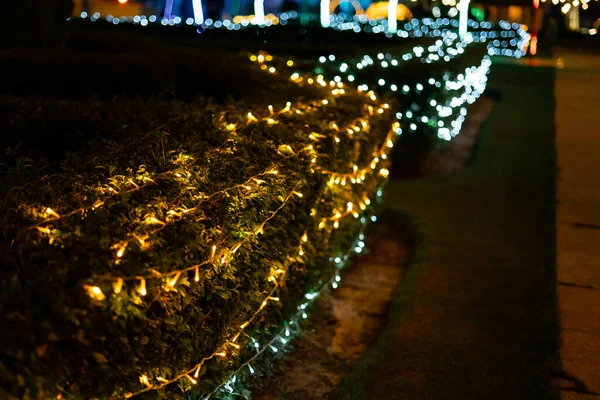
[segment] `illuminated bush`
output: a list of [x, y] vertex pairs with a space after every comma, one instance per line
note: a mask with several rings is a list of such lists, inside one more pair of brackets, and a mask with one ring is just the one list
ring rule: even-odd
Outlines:
[[[251, 56], [255, 72], [273, 81], [255, 79], [245, 65], [234, 59], [237, 74], [227, 89], [221, 89], [220, 69], [231, 71], [230, 58], [212, 66], [200, 78], [223, 96], [260, 89], [250, 98], [218, 104], [202, 100], [189, 104], [173, 101], [117, 101], [109, 107], [92, 101], [57, 103], [45, 110], [46, 102], [24, 101], [14, 107], [28, 112], [14, 114], [11, 120], [41, 127], [24, 145], [30, 146], [47, 133], [39, 113], [65, 113], [65, 133], [56, 147], [72, 150], [57, 170], [35, 157], [8, 158], [20, 152], [17, 142], [9, 152], [1, 178], [2, 199], [0, 256], [3, 260], [0, 322], [3, 326], [0, 365], [3, 390], [16, 397], [119, 398], [147, 393], [148, 397], [173, 398], [232, 392], [239, 376], [256, 373], [252, 363], [264, 353], [275, 353], [306, 315], [306, 309], [324, 288], [336, 287], [349, 253], [363, 251], [361, 232], [388, 173], [389, 155], [396, 137], [400, 136], [400, 162], [417, 158], [432, 147], [458, 134], [468, 108], [484, 89], [489, 62], [485, 54], [498, 49], [459, 41], [447, 30], [444, 37], [393, 52], [341, 58], [326, 54], [316, 62], [310, 58], [319, 48], [311, 47], [306, 59], [275, 61], [268, 53]], [[137, 120], [116, 118], [110, 125], [99, 114], [108, 110], [121, 117], [129, 112]], [[391, 44], [424, 30], [411, 23], [411, 34], [400, 30]], [[93, 127], [111, 134], [88, 140]], [[380, 103], [372, 90], [396, 99]], [[356, 36], [363, 43], [372, 43], [375, 36]], [[270, 40], [283, 31], [281, 27], [268, 31]], [[372, 32], [383, 32], [385, 27], [365, 25]], [[70, 139], [85, 139], [80, 146], [71, 145]], [[307, 49], [299, 45], [288, 50], [303, 53]], [[278, 45], [290, 47], [283, 36]]]
[[[66, 398], [121, 397], [157, 389], [160, 397], [175, 398], [187, 391], [206, 395], [218, 387], [255, 352], [254, 341], [264, 344], [298, 316], [298, 305], [315, 296], [326, 281], [336, 284], [335, 271], [361, 225], [387, 174], [388, 156], [398, 129], [390, 105], [379, 102], [373, 93], [360, 93], [305, 75], [292, 78], [303, 88], [304, 100], [246, 106], [239, 103], [182, 105], [174, 119], [165, 121], [163, 128], [91, 143], [86, 156], [70, 155], [55, 174], [47, 175], [42, 164], [27, 162], [3, 173], [2, 228], [1, 256], [4, 261], [1, 323], [3, 327], [1, 356], [4, 390], [18, 397], [48, 398], [60, 394]], [[286, 65], [275, 64], [267, 54], [252, 57], [266, 72], [277, 76]]]

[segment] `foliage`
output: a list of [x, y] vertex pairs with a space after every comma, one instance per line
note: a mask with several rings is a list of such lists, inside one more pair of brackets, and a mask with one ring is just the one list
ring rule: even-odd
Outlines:
[[444, 114], [440, 113], [438, 107], [443, 106], [456, 107], [452, 99], [469, 95], [476, 90], [462, 86], [457, 89], [450, 89], [445, 83], [449, 81], [455, 81], [465, 74], [465, 70], [478, 66], [486, 56], [487, 50], [484, 44], [478, 43], [467, 46], [459, 40], [440, 40], [425, 46], [417, 45], [408, 49], [397, 49], [387, 52], [370, 52], [354, 57], [345, 57], [341, 60], [314, 62], [307, 62], [304, 68], [309, 68], [329, 79], [342, 76], [360, 86], [375, 88], [381, 95], [394, 96], [402, 111], [403, 133], [394, 151], [394, 170], [406, 174], [417, 173], [433, 149], [445, 146], [449, 138], [443, 139], [438, 135], [440, 126], [450, 127], [454, 126], [459, 110]]
[[[247, 335], [263, 335], [281, 326], [306, 291], [332, 272], [327, 259], [348, 244], [347, 233], [357, 231], [358, 217], [386, 175], [387, 160], [379, 159], [388, 145], [393, 118], [390, 107], [377, 102], [374, 95], [300, 85], [301, 90], [277, 77], [266, 90], [277, 94], [252, 103], [241, 100], [219, 103], [200, 99], [190, 104], [169, 100], [169, 109], [159, 112], [161, 101], [147, 108], [132, 100], [114, 100], [114, 110], [125, 106], [112, 123], [98, 128], [114, 134], [102, 135], [88, 134], [98, 114], [67, 100], [56, 109], [68, 110], [83, 129], [77, 151], [49, 162], [42, 154], [14, 146], [10, 152], [15, 161], [2, 170], [0, 221], [2, 240], [0, 244], [1, 272], [0, 311], [1, 336], [0, 357], [3, 397], [49, 398], [58, 394], [66, 398], [122, 397], [175, 381], [160, 391], [145, 391], [144, 398], [179, 398], [190, 389], [199, 394], [211, 392], [247, 355]], [[130, 126], [114, 127], [131, 112], [141, 114]], [[14, 101], [13, 106], [26, 112], [31, 105]], [[13, 116], [13, 127], [24, 123], [24, 117]], [[231, 343], [234, 336], [240, 345], [218, 350]], [[192, 385], [194, 369], [201, 379]], [[107, 100], [97, 100], [103, 110]], [[283, 102], [281, 94], [291, 96]]]
[[[251, 57], [255, 64], [223, 50], [191, 51], [193, 47], [246, 38], [246, 46], [286, 47], [287, 52], [308, 55], [321, 51], [318, 29], [305, 31], [303, 39], [288, 47], [287, 29], [251, 30], [235, 32], [212, 31], [213, 38], [199, 44], [187, 36], [170, 48], [157, 36], [134, 36], [120, 26], [96, 42], [76, 29], [71, 39], [72, 50], [86, 50], [83, 56], [67, 51], [61, 57], [10, 53], [4, 65], [14, 71], [3, 80], [4, 87], [19, 96], [31, 92], [59, 94], [62, 98], [4, 96], [2, 103], [10, 118], [2, 122], [5, 131], [0, 186], [1, 259], [0, 324], [13, 328], [0, 333], [0, 373], [4, 397], [48, 398], [57, 394], [69, 398], [112, 398], [138, 394], [144, 398], [180, 398], [188, 394], [201, 397], [215, 389], [255, 353], [248, 346], [254, 338], [262, 342], [285, 325], [304, 295], [331, 276], [335, 268], [329, 260], [345, 251], [371, 199], [387, 175], [388, 155], [399, 127], [394, 114], [400, 107], [426, 106], [432, 95], [446, 101], [449, 94], [429, 88], [398, 97], [391, 106], [379, 103], [372, 92], [362, 93], [304, 72], [310, 70], [334, 80], [334, 71], [320, 71], [300, 59], [278, 62], [266, 54]], [[375, 87], [378, 77], [410, 84], [460, 71], [481, 61], [481, 55], [470, 46], [468, 53], [445, 65], [409, 62], [399, 71], [381, 71], [355, 76]], [[348, 57], [357, 50], [343, 44], [348, 35], [324, 31], [329, 48]], [[63, 84], [72, 76], [81, 81], [93, 70], [99, 95], [86, 98], [88, 87]], [[108, 44], [129, 40], [137, 46], [134, 54], [102, 53]], [[403, 134], [401, 138], [433, 138], [420, 129], [416, 135]], [[415, 147], [403, 142], [405, 155], [413, 155]], [[34, 75], [42, 63], [49, 66], [44, 74]], [[151, 57], [143, 54], [148, 47], [156, 48]], [[144, 99], [132, 95], [163, 94]], [[191, 95], [199, 93], [206, 97], [191, 101]], [[102, 69], [119, 72], [109, 77]], [[362, 35], [349, 35], [369, 42]]]

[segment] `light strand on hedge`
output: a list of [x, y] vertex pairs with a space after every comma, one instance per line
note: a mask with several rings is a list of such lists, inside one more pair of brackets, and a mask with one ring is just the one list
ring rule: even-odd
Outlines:
[[[275, 270], [275, 272], [268, 276], [267, 281], [273, 282], [273, 286], [264, 298], [258, 309], [254, 311], [250, 318], [240, 325], [239, 329], [230, 339], [226, 341], [212, 354], [204, 358], [196, 365], [171, 379], [157, 379], [160, 383], [156, 385], [151, 384], [140, 391], [127, 394], [126, 397], [131, 397], [152, 390], [158, 390], [169, 384], [177, 381], [185, 377], [189, 379], [197, 378], [204, 363], [209, 360], [217, 356], [226, 357], [228, 354], [227, 348], [232, 347], [239, 350], [240, 345], [236, 343], [238, 338], [266, 306], [269, 301], [279, 301], [278, 297], [274, 296], [285, 276], [290, 265], [305, 255], [301, 244], [308, 242], [309, 239], [306, 231], [300, 238], [297, 253], [294, 257], [289, 257], [284, 268]], [[389, 132], [383, 144], [379, 150], [379, 156], [385, 159], [393, 144], [393, 137], [394, 127]], [[335, 229], [339, 223], [339, 219], [347, 215], [359, 216], [358, 212], [354, 209], [353, 203], [348, 202], [347, 209], [343, 214], [335, 212], [334, 215], [335, 220], [334, 225]], [[365, 210], [367, 205], [371, 203], [366, 195], [360, 203], [360, 209]], [[340, 277], [336, 274], [327, 282], [337, 288], [337, 282]], [[256, 354], [259, 354], [267, 348], [271, 348], [276, 352], [273, 341]], [[302, 193], [293, 190], [287, 197], [295, 195], [302, 197]], [[374, 95], [371, 93], [366, 96], [370, 99], [374, 101]], [[315, 299], [316, 295], [311, 296], [307, 293], [307, 298]], [[388, 175], [380, 172], [380, 174], [384, 179]], [[301, 316], [306, 319], [306, 314], [303, 310]], [[372, 161], [368, 169], [373, 171]], [[301, 309], [304, 310], [307, 305], [303, 304]], [[379, 196], [381, 192], [379, 189], [376, 194]], [[375, 166], [379, 160], [376, 156]], [[269, 107], [269, 113], [274, 112]], [[363, 217], [363, 227], [366, 220]], [[250, 119], [255, 122], [256, 117]], [[382, 109], [390, 107], [385, 105]], [[375, 115], [371, 109], [370, 114]], [[195, 378], [190, 378], [192, 373]], [[352, 249], [356, 246], [353, 244]]]
[[[216, 387], [213, 391], [203, 398], [203, 400], [208, 400], [216, 393], [223, 388], [231, 389], [231, 384], [235, 383], [236, 377], [246, 366], [253, 375], [254, 371], [251, 364], [267, 350], [275, 348], [274, 346], [279, 340], [283, 345], [287, 344], [288, 339], [282, 339], [291, 335], [289, 326], [299, 326], [302, 321], [308, 318], [307, 309], [316, 302], [317, 298], [331, 289], [337, 289], [340, 278], [339, 272], [336, 272], [324, 283], [316, 290], [309, 291], [304, 296], [307, 300], [298, 307], [298, 312], [289, 319], [287, 325], [276, 334], [274, 334], [269, 342], [258, 349], [256, 354], [242, 364], [233, 372], [229, 376], [222, 384]], [[335, 263], [337, 271], [347, 266], [347, 262], [353, 253], [360, 253], [364, 247], [364, 236], [369, 220], [365, 218], [354, 241], [353, 241], [348, 250], [343, 256], [330, 261]], [[380, 187], [377, 192], [379, 197], [381, 191]]]
[[[271, 167], [263, 172], [252, 176], [242, 183], [234, 185], [228, 188], [217, 191], [207, 196], [202, 197], [199, 201], [196, 202], [196, 206], [189, 208], [185, 208], [181, 205], [177, 210], [171, 209], [166, 212], [166, 221], [163, 223], [154, 219], [150, 219], [151, 222], [157, 222], [162, 226], [149, 232], [145, 232], [144, 238], [132, 233], [129, 238], [114, 244], [112, 248], [117, 249], [117, 258], [121, 258], [130, 241], [138, 241], [142, 249], [150, 245], [148, 238], [163, 230], [168, 226], [182, 219], [184, 215], [191, 213], [199, 209], [199, 205], [204, 203], [217, 196], [226, 195], [230, 192], [241, 188], [247, 190], [253, 189], [249, 184], [253, 184], [257, 187], [261, 185], [264, 181], [258, 178], [270, 175], [277, 175], [278, 171], [275, 167]], [[123, 277], [117, 277], [116, 279], [123, 279]], [[158, 276], [153, 277], [158, 278]]]
[[[151, 186], [158, 184], [157, 181], [171, 175], [181, 178], [181, 175], [177, 169], [163, 172], [151, 178], [144, 176], [141, 178], [144, 182], [140, 185], [136, 184], [132, 178], [128, 178], [124, 176], [116, 176], [111, 178], [114, 179], [118, 177], [127, 178], [124, 183], [135, 187], [123, 190], [116, 190], [109, 184], [107, 184], [108, 189], [106, 189], [110, 194], [102, 200], [98, 199], [90, 206], [86, 207], [81, 207], [60, 215], [49, 207], [42, 207], [44, 210], [43, 215], [52, 216], [26, 228], [27, 230], [34, 229], [47, 233], [49, 228], [43, 225], [54, 222], [79, 214], [84, 215], [90, 211], [94, 211], [102, 207], [106, 206], [109, 200], [119, 195], [128, 195]], [[217, 191], [208, 196], [202, 198], [202, 202], [210, 200], [213, 197], [224, 194], [237, 188], [247, 185], [247, 183], [242, 184], [236, 184], [229, 188]], [[250, 178], [247, 182], [259, 177], [274, 173], [277, 169], [271, 168]], [[194, 160], [189, 156], [183, 155], [184, 159], [188, 161]], [[40, 214], [34, 210], [35, 214]]]
[[[210, 355], [204, 358], [196, 365], [192, 368], [179, 374], [175, 377], [169, 380], [164, 378], [158, 379], [161, 383], [157, 385], [150, 384], [146, 375], [147, 387], [137, 392], [125, 394], [125, 398], [129, 398], [151, 390], [158, 390], [169, 384], [173, 383], [185, 377], [189, 377], [193, 373], [194, 378], [198, 378], [201, 368], [207, 361], [212, 359], [217, 356], [224, 357], [228, 355], [227, 351], [228, 345], [238, 350], [240, 347], [236, 342], [239, 337], [244, 331], [255, 319], [263, 310], [269, 301], [279, 301], [279, 298], [274, 296], [275, 293], [279, 288], [286, 275], [289, 268], [293, 262], [297, 262], [297, 258], [293, 258], [288, 255], [286, 266], [282, 269], [277, 269], [274, 274], [269, 275], [267, 281], [272, 282], [274, 285], [260, 303], [260, 305], [254, 312], [251, 317], [241, 324], [238, 331], [221, 345]], [[302, 243], [308, 241], [306, 231], [302, 236], [299, 242], [297, 256], [302, 256]]]
[[[159, 390], [172, 383], [184, 378], [198, 377], [202, 367], [206, 362], [216, 357], [225, 357], [229, 354], [225, 351], [229, 345], [237, 349], [241, 347], [235, 343], [239, 337], [250, 325], [267, 304], [269, 300], [279, 301], [279, 299], [272, 296], [279, 287], [281, 285], [274, 280], [275, 285], [272, 289], [265, 297], [260, 306], [249, 319], [240, 325], [240, 329], [232, 337], [224, 343], [211, 355], [203, 358], [200, 362], [193, 367], [179, 374], [171, 379], [167, 379], [160, 377], [155, 378], [161, 383], [155, 386], [149, 382], [147, 375], [143, 375], [147, 383], [145, 388], [137, 392], [125, 394], [124, 398], [130, 398], [152, 390]], [[299, 308], [300, 311], [290, 320], [298, 320], [298, 316], [307, 319], [306, 308], [315, 301], [317, 297], [330, 287], [337, 288], [340, 279], [338, 273], [336, 273], [316, 291], [311, 291], [304, 296], [308, 301], [303, 303]], [[364, 219], [360, 229], [359, 234], [343, 257], [335, 259], [337, 269], [343, 268], [346, 264], [346, 262], [352, 252], [357, 252], [357, 243], [361, 243], [368, 220]], [[277, 339], [284, 335], [285, 329], [279, 335], [275, 335], [271, 341], [260, 349], [252, 358], [240, 366], [230, 377], [238, 373], [242, 368], [247, 366], [266, 350], [274, 347], [273, 345]], [[283, 270], [277, 273], [280, 275], [279, 281], [281, 282], [285, 276], [291, 264], [297, 260], [288, 258], [288, 262]], [[303, 242], [308, 242], [306, 231], [302, 236], [298, 247], [299, 253]], [[225, 382], [208, 395], [205, 400], [209, 398], [227, 383]], [[377, 196], [381, 196], [381, 189], [378, 189]], [[253, 338], [249, 338], [254, 342]]]
[[[156, 270], [151, 270], [152, 272], [146, 275], [126, 276], [100, 275], [93, 278], [91, 280], [104, 281], [139, 281], [141, 286], [145, 287], [146, 280], [157, 279], [166, 279], [166, 283], [165, 287], [171, 286], [172, 278], [175, 276], [179, 277], [183, 273], [193, 271], [202, 266], [220, 261], [221, 264], [228, 262], [233, 258], [233, 254], [243, 245], [251, 239], [261, 234], [266, 224], [277, 215], [298, 192], [296, 189], [292, 189], [287, 195], [281, 205], [273, 211], [255, 229], [239, 242], [221, 251], [216, 251], [214, 255], [210, 258], [199, 263], [185, 268], [162, 273]], [[140, 289], [140, 294], [144, 295]]]
[[[287, 262], [285, 268], [278, 268], [267, 277], [267, 281], [272, 282], [273, 286], [250, 318], [240, 325], [240, 329], [209, 356], [204, 358], [191, 369], [182, 373], [171, 379], [149, 373], [144, 374], [140, 377], [140, 381], [145, 387], [142, 391], [126, 394], [127, 398], [147, 391], [159, 389], [169, 384], [184, 378], [195, 385], [202, 365], [208, 360], [217, 357], [227, 357], [241, 347], [236, 340], [270, 302], [279, 301], [277, 291], [287, 272], [289, 266], [305, 255], [302, 244], [308, 242], [309, 238], [306, 232], [300, 237], [296, 255]], [[151, 269], [149, 274], [130, 277], [106, 275], [93, 277], [90, 281], [112, 281], [114, 293], [119, 293], [122, 289], [124, 281], [134, 281], [138, 282], [136, 290], [142, 297], [148, 294], [147, 280], [160, 279], [164, 280], [162, 285], [165, 291], [174, 290], [183, 273], [193, 271], [195, 277], [195, 281], [199, 281], [199, 267], [205, 264], [197, 264], [190, 267], [162, 273]], [[225, 250], [219, 251], [213, 244], [210, 262], [215, 262], [220, 259], [221, 264], [228, 262], [242, 245], [251, 238], [261, 234], [266, 223], [285, 207], [292, 197], [304, 197], [296, 185], [287, 195], [280, 206], [265, 220], [240, 242]], [[143, 246], [150, 245], [148, 236], [163, 230], [166, 225], [177, 220], [190, 209], [185, 211], [169, 210], [166, 215], [172, 217], [161, 220], [152, 214], [148, 214], [143, 221], [146, 225], [161, 225], [144, 236], [135, 236], [129, 240], [136, 240]], [[118, 242], [111, 246], [116, 261], [125, 256], [127, 249], [130, 244], [128, 240]], [[104, 293], [100, 287], [93, 284], [84, 286], [93, 300], [101, 301], [106, 298]], [[371, 105], [365, 107], [370, 117], [382, 114], [387, 107], [383, 105], [377, 112]], [[353, 203], [348, 202], [348, 212], [343, 216], [351, 214], [358, 218], [358, 213], [354, 212]], [[129, 179], [125, 182], [134, 186], [132, 190], [139, 190], [142, 186]], [[46, 213], [60, 219], [60, 215], [51, 208], [47, 208]], [[365, 98], [375, 102], [376, 96], [372, 92], [364, 94]], [[335, 225], [343, 215], [339, 213], [334, 212], [336, 218]], [[246, 183], [234, 185], [248, 190]], [[176, 176], [180, 178], [180, 172], [168, 171]], [[331, 80], [330, 86], [342, 87]], [[110, 187], [109, 193], [121, 192]], [[269, 106], [269, 114], [273, 116], [274, 110]], [[272, 125], [273, 117], [268, 117], [267, 121]], [[314, 153], [312, 146], [304, 148]], [[325, 99], [320, 102], [325, 105], [329, 102]], [[317, 220], [317, 216], [311, 212], [311, 216]], [[312, 170], [313, 173], [319, 172], [317, 168]], [[364, 127], [370, 124], [364, 120]], [[94, 203], [98, 208], [103, 204]], [[368, 197], [363, 201], [368, 205]], [[338, 91], [339, 96], [346, 92]], [[251, 121], [259, 120], [252, 116]], [[284, 110], [290, 107], [288, 103]], [[307, 315], [302, 311], [302, 316]], [[322, 81], [322, 78], [315, 81]]]
[[[214, 256], [204, 262], [184, 269], [162, 273], [155, 271], [151, 274], [142, 277], [138, 276], [134, 277], [125, 277], [101, 276], [97, 277], [103, 280], [117, 280], [115, 279], [130, 280], [153, 279], [158, 279], [168, 277], [189, 271], [199, 269], [197, 268], [215, 261]], [[236, 185], [231, 188], [217, 192], [208, 197], [207, 199], [219, 194], [221, 194], [239, 187], [246, 187], [248, 182], [257, 180], [256, 176], [247, 180], [245, 183]], [[386, 158], [387, 153], [380, 149], [379, 156], [374, 158], [370, 165], [370, 169], [374, 169], [379, 160], [380, 157]], [[114, 246], [118, 249], [117, 254], [117, 258], [120, 258], [123, 254], [127, 242], [123, 241]], [[149, 233], [149, 235], [160, 232], [167, 224], [152, 217], [151, 222], [160, 223], [161, 227]], [[389, 104], [385, 103], [381, 105], [377, 114], [381, 114], [384, 110], [389, 108]], [[228, 258], [227, 252], [223, 252], [221, 257], [222, 263]], [[392, 148], [388, 145], [391, 143], [391, 132], [386, 139], [387, 147]], [[342, 185], [346, 184], [345, 183], [346, 176], [342, 174], [336, 174], [342, 177]], [[368, 167], [367, 167], [358, 172], [363, 175], [367, 172], [369, 167]], [[257, 176], [272, 173], [276, 173], [276, 170], [273, 169]], [[322, 170], [322, 173], [335, 175], [333, 172]], [[371, 93], [366, 94], [373, 100], [375, 100], [374, 95]], [[284, 109], [278, 113], [285, 112], [289, 107], [289, 102]], [[261, 58], [267, 60], [272, 59], [272, 57], [268, 56]], [[186, 213], [194, 210], [195, 208], [185, 210]], [[256, 59], [260, 62], [261, 53]], [[362, 125], [365, 126], [369, 123], [363, 121]], [[370, 115], [374, 115], [371, 107], [370, 109]], [[237, 246], [231, 251], [235, 252], [239, 246]], [[225, 124], [226, 128], [232, 124]], [[354, 181], [358, 182], [358, 175]], [[311, 146], [305, 148], [312, 150]], [[357, 125], [354, 121], [351, 125]], [[252, 119], [258, 121], [254, 116]], [[352, 179], [351, 174], [347, 175]], [[335, 123], [332, 125], [336, 126]]]

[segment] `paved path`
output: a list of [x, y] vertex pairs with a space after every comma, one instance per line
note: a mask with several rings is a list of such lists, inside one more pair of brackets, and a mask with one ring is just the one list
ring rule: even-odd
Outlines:
[[561, 398], [567, 400], [600, 399], [600, 55], [559, 51], [555, 54], [564, 68], [557, 70], [555, 87], [556, 99], [556, 138], [559, 173], [557, 181], [557, 264], [558, 294], [562, 345], [561, 350], [562, 369], [565, 373], [564, 379], [557, 381], [561, 389]]

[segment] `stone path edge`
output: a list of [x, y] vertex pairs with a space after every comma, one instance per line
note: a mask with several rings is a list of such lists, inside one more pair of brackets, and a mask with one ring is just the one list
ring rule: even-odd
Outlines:
[[357, 399], [362, 397], [370, 377], [369, 371], [386, 356], [385, 350], [394, 339], [395, 329], [409, 314], [420, 280], [427, 265], [428, 255], [430, 250], [431, 236], [426, 227], [417, 216], [402, 210], [395, 209], [389, 206], [382, 206], [379, 221], [386, 221], [378, 223], [377, 229], [387, 230], [391, 233], [400, 237], [408, 247], [408, 257], [405, 274], [392, 296], [389, 313], [389, 318], [382, 330], [365, 357], [357, 364], [353, 370], [330, 395], [330, 399], [342, 400]]

